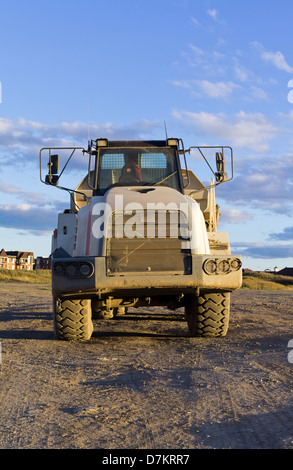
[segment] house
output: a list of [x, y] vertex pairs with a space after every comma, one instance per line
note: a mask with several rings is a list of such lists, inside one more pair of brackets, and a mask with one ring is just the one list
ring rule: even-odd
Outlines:
[[38, 256], [35, 260], [35, 264], [34, 268], [35, 270], [42, 269], [48, 270], [51, 269], [51, 259], [50, 257], [46, 257]]
[[3, 248], [0, 252], [0, 269], [2, 268], [7, 269], [7, 258], [8, 258], [7, 254]]
[[34, 260], [34, 256], [32, 252], [16, 251], [6, 251], [7, 255], [11, 257], [11, 259], [15, 259], [15, 269], [20, 270], [33, 270]]
[[[9, 257], [4, 249], [3, 248], [0, 252], [0, 268], [9, 269], [14, 269], [13, 264], [11, 261], [10, 257]], [[8, 262], [8, 258], [9, 260], [9, 265]]]
[[5, 251], [3, 248], [0, 252], [0, 268], [12, 270], [32, 270], [34, 263], [34, 256], [32, 252], [16, 251]]
[[282, 270], [278, 271], [278, 274], [281, 275], [285, 276], [289, 276], [293, 277], [293, 268], [287, 267], [283, 268]]
[[10, 255], [10, 252], [6, 252], [3, 248], [0, 252], [0, 268], [13, 270], [16, 269], [16, 259], [15, 257]]

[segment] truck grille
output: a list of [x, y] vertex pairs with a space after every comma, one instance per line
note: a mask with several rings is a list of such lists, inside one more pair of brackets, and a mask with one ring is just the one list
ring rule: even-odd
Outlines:
[[137, 215], [134, 223], [133, 215], [121, 214], [112, 213], [112, 224], [111, 229], [112, 237], [108, 238], [106, 254], [107, 256], [107, 275], [124, 275], [128, 273], [145, 274], [145, 273], [158, 275], [159, 273], [180, 274], [191, 274], [191, 255], [190, 248], [186, 248], [188, 241], [188, 226], [186, 221], [179, 211], [166, 211], [165, 216], [157, 211], [152, 215], [143, 210], [139, 217]]

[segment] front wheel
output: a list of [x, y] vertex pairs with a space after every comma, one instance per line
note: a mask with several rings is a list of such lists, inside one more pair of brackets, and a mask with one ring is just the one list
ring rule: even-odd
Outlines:
[[185, 307], [185, 315], [189, 330], [191, 336], [216, 337], [224, 337], [227, 333], [229, 324], [230, 302], [230, 293], [208, 293], [199, 296], [193, 295], [187, 296]]
[[93, 331], [91, 304], [91, 299], [77, 299], [71, 300], [67, 299], [53, 298], [54, 331], [57, 339], [69, 341], [86, 341], [90, 339]]

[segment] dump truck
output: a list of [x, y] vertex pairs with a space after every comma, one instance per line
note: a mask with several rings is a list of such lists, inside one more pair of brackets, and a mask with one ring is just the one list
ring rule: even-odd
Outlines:
[[[215, 187], [233, 179], [233, 151], [230, 146], [185, 148], [181, 138], [167, 138], [163, 140], [144, 141], [112, 141], [105, 138], [90, 140], [86, 149], [79, 147], [48, 147], [40, 149], [40, 168], [47, 154], [48, 166], [45, 178], [41, 169], [40, 179], [44, 183], [69, 192], [70, 204], [58, 217], [57, 227], [52, 233], [52, 287], [54, 331], [57, 339], [71, 341], [89, 341], [93, 332], [93, 319], [116, 319], [127, 312], [128, 307], [136, 308], [144, 306], [164, 306], [168, 309], [184, 308], [187, 333], [192, 336], [223, 337], [228, 331], [230, 308], [230, 293], [242, 286], [241, 256], [231, 254], [228, 234], [217, 230], [220, 206], [215, 203]], [[88, 160], [87, 173], [81, 175], [80, 183], [74, 188], [61, 186], [61, 177], [76, 150], [81, 151], [81, 157]], [[188, 155], [195, 152], [203, 157], [213, 173], [211, 178], [205, 184], [187, 167]], [[61, 150], [69, 153], [63, 169], [59, 172], [59, 154]], [[207, 149], [213, 152], [214, 170], [205, 156]], [[227, 154], [231, 171], [231, 175], [226, 172]]]

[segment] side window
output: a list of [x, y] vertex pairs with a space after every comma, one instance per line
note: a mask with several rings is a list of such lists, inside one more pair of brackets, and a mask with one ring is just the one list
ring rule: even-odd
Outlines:
[[183, 181], [183, 186], [185, 187], [188, 183], [188, 175], [186, 167], [186, 163], [183, 155], [181, 154], [179, 158], [182, 173]]

